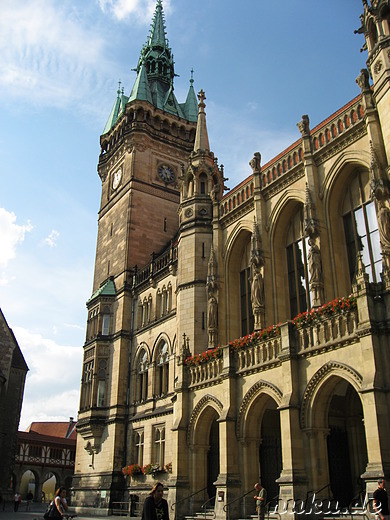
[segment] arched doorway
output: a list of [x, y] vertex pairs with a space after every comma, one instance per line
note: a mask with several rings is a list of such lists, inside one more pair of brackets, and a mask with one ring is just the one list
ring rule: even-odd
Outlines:
[[34, 498], [36, 494], [36, 490], [38, 486], [38, 480], [34, 472], [30, 470], [26, 470], [23, 474], [21, 478], [19, 490], [23, 500], [26, 498], [28, 493], [31, 492]]
[[189, 463], [192, 487], [192, 492], [196, 493], [193, 503], [196, 508], [209, 500], [208, 506], [212, 507], [214, 498], [216, 494], [216, 488], [215, 483], [219, 476], [220, 468], [219, 418], [222, 406], [218, 400], [211, 396], [205, 396], [197, 405], [192, 416], [190, 429], [192, 432], [190, 443], [190, 456]]
[[362, 403], [358, 391], [361, 385], [361, 376], [350, 367], [341, 363], [329, 362], [318, 370], [309, 383], [303, 401], [302, 417], [303, 421], [302, 426], [308, 435], [308, 463], [310, 464], [311, 478], [310, 488], [315, 492], [317, 498], [327, 498], [336, 500], [339, 507], [346, 507], [363, 489], [363, 484], [359, 476], [365, 472], [368, 460]]
[[363, 485], [360, 476], [365, 470], [368, 460], [367, 453], [362, 404], [357, 393], [347, 381], [341, 379], [336, 386], [329, 405], [328, 420], [329, 434], [327, 440], [329, 479], [330, 486], [333, 496], [342, 507], [348, 506], [353, 498], [363, 490]]
[[[277, 401], [279, 394], [278, 390], [270, 384], [260, 381], [248, 391], [247, 396], [252, 396], [241, 412], [240, 423], [239, 427], [241, 430], [244, 460], [241, 471], [241, 479], [246, 489], [251, 489], [255, 483], [261, 480], [262, 484], [267, 491], [268, 501], [278, 495], [279, 488], [276, 481], [280, 476], [282, 469], [282, 454], [281, 443], [280, 414]], [[245, 404], [246, 396], [243, 401]]]

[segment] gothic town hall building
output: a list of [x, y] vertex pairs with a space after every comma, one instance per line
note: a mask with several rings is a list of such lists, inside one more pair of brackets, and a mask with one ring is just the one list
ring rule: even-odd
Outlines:
[[361, 93], [313, 129], [306, 115], [298, 124], [300, 138], [265, 165], [257, 151], [250, 161], [251, 175], [226, 193], [224, 172], [211, 149], [207, 132], [204, 91], [195, 94], [192, 78], [185, 102], [178, 102], [173, 90], [174, 62], [168, 43], [161, 0], [157, 0], [150, 34], [140, 53], [135, 82], [129, 97], [120, 89], [102, 136], [98, 170], [102, 185], [93, 291], [87, 303], [88, 317], [84, 351], [73, 500], [77, 506], [98, 504], [101, 511], [132, 498], [141, 504], [154, 481], [163, 480], [172, 518], [198, 511], [206, 501], [218, 518], [241, 518], [254, 511], [253, 493], [243, 497], [261, 477], [269, 498], [290, 503], [314, 493], [333, 498], [343, 505], [375, 489], [378, 476], [390, 476], [390, 339], [390, 10], [388, 0], [364, 0], [359, 32], [364, 33], [368, 67], [357, 78]]

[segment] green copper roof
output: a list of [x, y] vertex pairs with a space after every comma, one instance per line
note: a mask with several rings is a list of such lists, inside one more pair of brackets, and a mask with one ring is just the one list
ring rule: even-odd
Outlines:
[[116, 291], [114, 283], [111, 279], [108, 279], [102, 286], [87, 300], [87, 304], [99, 296], [114, 296], [116, 295]]
[[186, 102], [181, 104], [180, 105], [187, 120], [192, 121], [197, 121], [198, 111], [198, 105], [196, 96], [195, 91], [193, 87], [194, 80], [193, 79], [193, 70], [191, 70], [190, 88], [187, 95]]
[[112, 109], [106, 124], [103, 131], [103, 135], [109, 132], [125, 109], [125, 106], [129, 99], [128, 97], [123, 94], [123, 89], [121, 93], [120, 86], [120, 81], [119, 86], [117, 92], [117, 97], [115, 101]]
[[162, 4], [162, 0], [156, 0], [156, 7], [149, 35], [146, 42], [142, 48], [136, 69], [137, 77], [129, 97], [118, 95], [108, 120], [102, 134], [108, 133], [124, 111], [126, 103], [137, 100], [150, 102], [154, 107], [192, 122], [197, 122], [197, 102], [193, 86], [193, 80], [192, 75], [190, 88], [185, 103], [179, 103], [174, 93], [173, 79], [175, 75], [173, 55], [167, 39]]

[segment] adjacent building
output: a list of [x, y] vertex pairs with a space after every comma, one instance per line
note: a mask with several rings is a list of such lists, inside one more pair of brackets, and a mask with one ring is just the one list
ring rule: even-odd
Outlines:
[[166, 483], [169, 503], [177, 517], [199, 510], [208, 500], [219, 517], [241, 518], [253, 511], [253, 497], [243, 497], [261, 477], [270, 497], [285, 505], [314, 494], [331, 497], [344, 506], [374, 489], [379, 476], [390, 476], [389, 401], [390, 233], [390, 12], [388, 0], [363, 1], [362, 27], [368, 53], [367, 68], [356, 78], [362, 93], [312, 129], [307, 115], [298, 124], [298, 139], [265, 165], [257, 151], [250, 161], [250, 175], [226, 194], [225, 177], [208, 140], [204, 91], [195, 96], [192, 78], [186, 101], [179, 104], [173, 91], [174, 65], [166, 34], [161, 0], [157, 0], [151, 32], [140, 54], [135, 83], [129, 97], [120, 90], [102, 136], [98, 170], [102, 185], [93, 292], [87, 303], [88, 315], [83, 367], [74, 486], [75, 503], [93, 503], [99, 493], [106, 507], [135, 495], [141, 502], [157, 477]]
[[0, 308], [0, 462], [0, 493], [5, 499], [13, 496], [16, 484], [13, 477], [13, 473], [16, 451], [17, 453], [17, 435], [23, 398], [24, 388], [28, 367], [12, 330], [9, 326]]

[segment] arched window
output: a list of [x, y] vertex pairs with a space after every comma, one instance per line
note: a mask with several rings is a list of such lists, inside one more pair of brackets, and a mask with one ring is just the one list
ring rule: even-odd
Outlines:
[[290, 309], [291, 317], [295, 317], [298, 313], [306, 311], [310, 306], [310, 300], [309, 281], [307, 259], [307, 254], [309, 250], [308, 241], [308, 237], [304, 237], [303, 224], [303, 208], [301, 207], [295, 214], [291, 220], [287, 234], [287, 242], [286, 247], [289, 293]]
[[242, 258], [240, 272], [240, 291], [241, 313], [241, 335], [243, 336], [253, 331], [254, 327], [254, 318], [252, 308], [251, 299], [250, 270], [249, 264], [250, 254], [250, 242], [248, 242]]
[[143, 350], [140, 355], [138, 364], [137, 368], [138, 372], [137, 391], [137, 401], [143, 401], [147, 399], [148, 389], [148, 370], [149, 366], [148, 357], [146, 350]]
[[353, 280], [356, 270], [356, 266], [357, 252], [361, 250], [366, 271], [369, 275], [370, 282], [381, 282], [382, 262], [379, 233], [374, 201], [373, 203], [369, 197], [368, 175], [358, 172], [352, 180], [348, 183], [342, 210], [347, 251], [350, 276], [350, 280]]
[[166, 342], [162, 342], [159, 346], [156, 359], [156, 388], [155, 392], [157, 396], [164, 395], [168, 393], [169, 385], [169, 357], [168, 346]]
[[206, 174], [202, 173], [199, 177], [199, 193], [203, 195], [207, 193], [207, 178]]

